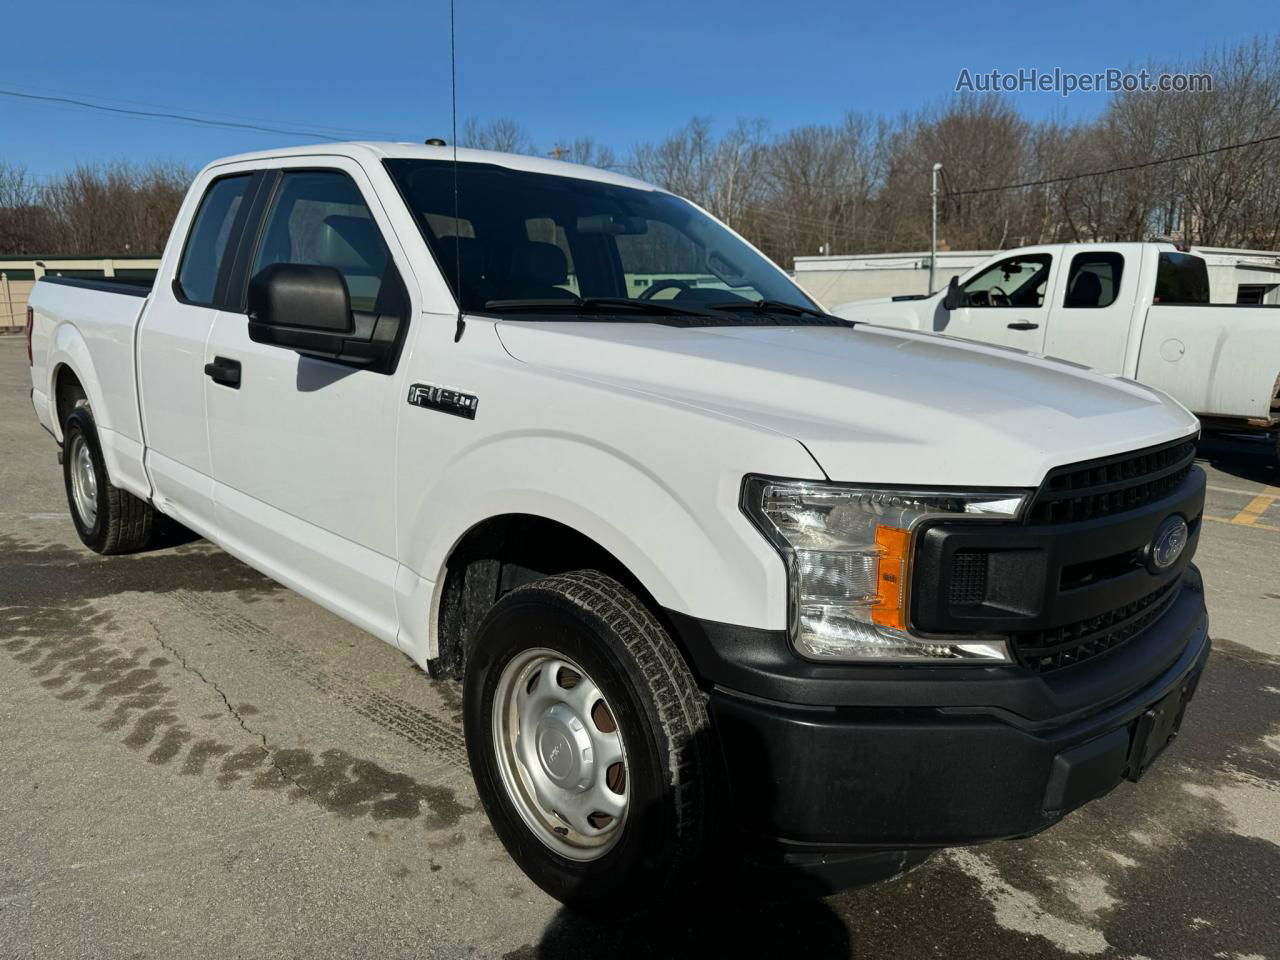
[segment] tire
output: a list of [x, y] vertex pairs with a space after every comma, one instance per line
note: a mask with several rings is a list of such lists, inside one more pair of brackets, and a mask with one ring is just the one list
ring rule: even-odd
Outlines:
[[107, 472], [92, 414], [87, 404], [81, 400], [68, 416], [63, 427], [63, 473], [70, 513], [81, 541], [93, 551], [105, 555], [131, 552], [143, 548], [150, 540], [155, 513], [151, 505], [112, 485]]
[[[619, 582], [593, 570], [549, 577], [514, 589], [499, 600], [482, 621], [468, 656], [464, 680], [464, 720], [468, 753], [477, 790], [496, 832], [513, 859], [536, 884], [559, 901], [582, 912], [612, 918], [631, 916], [690, 892], [717, 857], [712, 805], [723, 781], [717, 753], [711, 747], [707, 704], [680, 652], [650, 611]], [[590, 814], [587, 826], [604, 830], [605, 840], [580, 833], [557, 811], [549, 815], [533, 795], [531, 765], [555, 804], [580, 805], [578, 814], [566, 813], [576, 824], [596, 797], [617, 801], [613, 793], [621, 780], [626, 808], [602, 826], [599, 814]], [[581, 741], [576, 749], [557, 732], [573, 728], [556, 697], [578, 700], [577, 715], [601, 762], [586, 774]], [[558, 743], [567, 747], [570, 787], [553, 782]], [[623, 750], [621, 778], [611, 760], [610, 724]], [[538, 762], [522, 766], [516, 757], [531, 749]], [[527, 707], [537, 723], [522, 724], [514, 718]], [[564, 692], [565, 668], [580, 677]]]

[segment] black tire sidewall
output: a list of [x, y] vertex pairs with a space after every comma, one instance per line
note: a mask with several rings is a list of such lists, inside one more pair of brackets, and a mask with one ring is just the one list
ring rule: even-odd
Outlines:
[[[551, 591], [527, 590], [507, 596], [494, 607], [479, 629], [466, 670], [464, 707], [467, 749], [477, 788], [495, 831], [513, 858], [540, 887], [562, 902], [596, 913], [623, 915], [646, 909], [660, 894], [676, 842], [675, 802], [669, 776], [669, 750], [652, 697], [640, 670], [619, 638], [597, 618]], [[601, 688], [622, 732], [627, 759], [628, 811], [622, 834], [612, 848], [599, 859], [583, 862], [571, 860], [553, 851], [532, 833], [507, 795], [497, 764], [491, 724], [497, 684], [505, 667], [518, 653], [536, 646], [556, 650], [580, 665]]]
[[[109, 482], [92, 414], [86, 406], [80, 406], [73, 410], [64, 424], [63, 437], [63, 476], [69, 510], [78, 535], [84, 544], [94, 550], [101, 550], [106, 540], [110, 506], [108, 499]], [[94, 526], [86, 527], [75, 502], [71, 473], [73, 468], [71, 450], [73, 439], [77, 435], [82, 437], [89, 451], [97, 479], [96, 491], [97, 513]]]

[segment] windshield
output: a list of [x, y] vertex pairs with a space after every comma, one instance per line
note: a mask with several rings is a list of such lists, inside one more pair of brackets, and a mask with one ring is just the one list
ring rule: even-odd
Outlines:
[[667, 193], [568, 177], [513, 170], [496, 165], [464, 163], [457, 166], [458, 214], [454, 216], [454, 166], [447, 160], [390, 159], [384, 162], [418, 223], [462, 310], [476, 312], [499, 309], [518, 312], [531, 301], [564, 301], [564, 313], [577, 313], [584, 300], [608, 300], [616, 307], [701, 311], [730, 308], [770, 300], [814, 309], [814, 303], [766, 258], [688, 202]]

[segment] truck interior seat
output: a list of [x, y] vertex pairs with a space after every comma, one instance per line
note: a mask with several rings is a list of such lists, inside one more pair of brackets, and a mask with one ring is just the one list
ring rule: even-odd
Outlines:
[[1068, 293], [1066, 307], [1097, 307], [1101, 301], [1102, 291], [1102, 284], [1098, 275], [1088, 270], [1083, 270], [1078, 273]]
[[566, 283], [568, 276], [568, 263], [564, 252], [554, 243], [527, 241], [517, 245], [512, 251], [510, 273], [510, 296], [514, 298], [545, 299], [573, 298], [574, 293], [557, 285]]

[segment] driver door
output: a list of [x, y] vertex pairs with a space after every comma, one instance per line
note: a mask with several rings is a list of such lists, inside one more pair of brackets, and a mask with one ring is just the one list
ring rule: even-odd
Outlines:
[[970, 340], [1012, 347], [1034, 353], [1043, 353], [1049, 312], [1046, 304], [1055, 258], [1050, 249], [1038, 248], [1033, 252], [1019, 253], [1002, 259], [961, 284], [960, 305], [951, 311], [942, 311], [937, 332]]
[[[206, 361], [234, 365], [234, 380], [206, 379], [205, 398], [214, 484], [214, 506], [225, 541], [241, 554], [263, 561], [276, 577], [310, 598], [333, 608], [374, 635], [394, 643], [396, 623], [393, 588], [396, 567], [395, 491], [396, 426], [405, 393], [403, 363], [392, 374], [357, 368], [299, 354], [291, 349], [251, 340], [244, 310], [219, 312], [208, 341]], [[247, 258], [250, 276], [274, 264], [291, 263], [333, 267], [342, 275], [353, 309], [373, 310], [397, 252], [373, 192], [358, 164], [339, 158], [308, 158], [307, 164], [271, 171], [275, 179], [256, 245]]]

